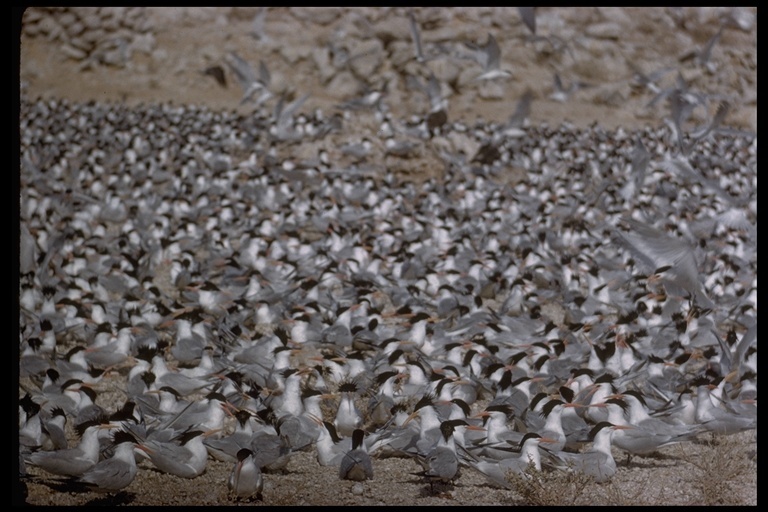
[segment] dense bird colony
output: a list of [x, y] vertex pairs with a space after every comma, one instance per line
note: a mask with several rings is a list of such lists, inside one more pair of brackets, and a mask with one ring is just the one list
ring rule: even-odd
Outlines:
[[[424, 432], [451, 418], [483, 426], [483, 420], [446, 404], [506, 404], [507, 430], [543, 430], [545, 413], [534, 411], [533, 395], [542, 392], [580, 406], [585, 442], [590, 429], [606, 419], [596, 414], [623, 393], [638, 393], [644, 411], [685, 433], [711, 431], [725, 434], [755, 428], [756, 342], [756, 140], [719, 133], [699, 141], [685, 157], [667, 127], [635, 133], [547, 126], [527, 127], [523, 136], [495, 137], [495, 152], [482, 163], [459, 154], [444, 155], [444, 165], [423, 181], [335, 166], [323, 153], [312, 163], [270, 158], [269, 145], [276, 144], [268, 115], [247, 117], [190, 106], [156, 105], [130, 109], [113, 105], [24, 100], [22, 104], [20, 314], [20, 440], [25, 462], [79, 480], [99, 459], [83, 456], [82, 472], [47, 467], [41, 457], [57, 409], [73, 424], [86, 407], [97, 407], [85, 391], [120, 385], [124, 395], [118, 403], [103, 404], [89, 421], [102, 424], [100, 431], [132, 433], [137, 451], [164, 470], [191, 479], [205, 470], [205, 443], [237, 436], [241, 440], [210, 454], [242, 465], [238, 451], [271, 435], [281, 456], [313, 448], [330, 424], [336, 442], [363, 428], [368, 451], [424, 459], [440, 440]], [[490, 471], [489, 443], [466, 430], [459, 459], [500, 485], [498, 469]], [[326, 119], [320, 111], [297, 116], [288, 129], [323, 142]], [[500, 126], [447, 124], [442, 129], [484, 142], [499, 132]], [[569, 459], [542, 441], [543, 466], [562, 468]], [[682, 397], [693, 395], [696, 411], [685, 417]], [[251, 156], [235, 162], [229, 155], [251, 148]], [[134, 414], [114, 417], [128, 406]], [[427, 396], [434, 403], [416, 407]]]
[[[264, 63], [258, 77], [235, 52], [227, 63], [242, 81], [245, 102], [256, 100], [251, 115], [166, 103], [135, 106], [20, 97], [19, 416], [20, 476], [34, 467], [60, 482], [58, 489], [120, 494], [146, 466], [178, 478], [197, 479], [213, 459], [231, 465], [231, 475], [220, 484], [235, 501], [266, 501], [268, 474], [283, 471], [294, 455], [308, 452], [341, 479], [359, 483], [378, 478], [377, 464], [386, 457], [409, 458], [430, 495], [452, 487], [464, 471], [479, 472], [491, 487], [510, 489], [510, 474], [528, 471], [580, 471], [603, 483], [619, 472], [614, 450], [645, 458], [663, 447], [756, 429], [757, 203], [756, 136], [725, 128], [730, 103], [720, 101], [707, 127], [687, 127], [695, 102], [682, 85], [664, 93], [671, 115], [662, 126], [635, 131], [529, 124], [531, 91], [521, 97], [516, 114], [506, 123], [449, 121], [435, 76], [422, 88], [432, 104], [429, 115], [395, 119], [379, 96], [341, 105], [333, 114], [303, 106], [308, 95], [273, 102]], [[363, 117], [377, 126], [375, 139], [341, 140]], [[486, 72], [499, 72], [496, 40], [489, 34], [484, 50]], [[411, 13], [416, 60], [427, 60]]]

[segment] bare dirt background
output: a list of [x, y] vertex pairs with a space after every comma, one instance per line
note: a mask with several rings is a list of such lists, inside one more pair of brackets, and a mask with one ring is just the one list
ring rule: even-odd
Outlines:
[[[238, 105], [243, 92], [225, 64], [224, 56], [233, 49], [257, 69], [260, 58], [269, 67], [273, 91], [295, 97], [311, 93], [304, 107], [330, 110], [368, 86], [378, 88], [389, 82], [385, 102], [395, 117], [423, 114], [428, 106], [422, 93], [406, 89], [404, 74], [425, 75], [415, 63], [406, 10], [397, 8], [268, 8], [264, 13], [264, 32], [253, 35], [258, 8], [143, 8], [97, 14], [112, 25], [94, 37], [95, 29], [74, 27], [67, 11], [32, 10], [25, 15], [20, 42], [20, 86], [28, 98], [51, 97], [80, 101], [142, 103], [163, 102], [204, 104], [214, 108], [252, 112], [253, 105]], [[653, 94], [632, 87], [632, 63], [648, 73], [666, 66], [677, 66], [691, 89], [728, 98], [734, 105], [725, 124], [741, 130], [756, 131], [757, 44], [756, 8], [738, 11], [743, 26], [727, 26], [712, 51], [713, 73], [684, 57], [707, 43], [729, 11], [722, 9], [542, 8], [537, 11], [537, 34], [569, 40], [569, 51], [555, 52], [549, 42], [533, 42], [516, 8], [415, 9], [428, 52], [438, 44], [461, 49], [461, 42], [483, 43], [492, 32], [501, 46], [502, 67], [513, 71], [511, 80], [487, 86], [471, 81], [481, 68], [470, 60], [458, 66], [443, 58], [430, 63], [435, 74], [458, 85], [449, 91], [449, 120], [505, 121], [514, 112], [516, 101], [528, 87], [536, 93], [529, 122], [556, 125], [566, 121], [582, 127], [596, 123], [611, 129], [659, 125], [667, 113], [664, 103], [645, 109]], [[748, 432], [716, 443], [664, 449], [660, 457], [637, 458], [621, 469], [611, 484], [586, 487], [583, 495], [563, 496], [559, 504], [704, 504], [757, 505], [756, 432]], [[335, 469], [319, 467], [311, 451], [294, 457], [286, 474], [265, 476], [264, 505], [489, 505], [526, 504], [517, 492], [490, 488], [479, 475], [466, 471], [452, 492], [430, 497], [428, 486], [410, 473], [419, 469], [414, 461], [397, 459], [375, 460], [375, 480], [363, 483], [339, 481]], [[230, 465], [210, 460], [207, 472], [195, 480], [186, 480], [159, 473], [143, 462], [137, 478], [119, 498], [56, 491], [56, 484], [31, 467], [27, 503], [35, 505], [129, 504], [134, 505], [191, 505], [234, 504], [225, 493]], [[562, 103], [549, 99], [555, 71], [568, 83], [577, 80], [593, 84]], [[222, 66], [228, 80], [225, 88], [202, 71], [212, 66]], [[334, 67], [331, 49], [354, 56], [363, 53], [365, 57]], [[677, 73], [671, 72], [661, 82], [662, 87], [674, 85]], [[693, 120], [704, 123], [709, 113], [701, 109]]]
[[[130, 17], [124, 12], [106, 20], [117, 26], [112, 32], [90, 36], [92, 31], [68, 37], [63, 13], [53, 13], [54, 21], [37, 22], [37, 12], [28, 13], [23, 22], [36, 28], [22, 32], [20, 79], [30, 97], [60, 97], [76, 100], [194, 103], [251, 113], [253, 105], [237, 106], [243, 93], [223, 59], [233, 49], [257, 70], [260, 59], [268, 65], [273, 90], [297, 96], [311, 94], [304, 107], [330, 109], [366, 86], [377, 88], [389, 81], [385, 101], [396, 117], [425, 112], [423, 94], [407, 90], [403, 74], [424, 75], [423, 68], [413, 60], [413, 46], [405, 8], [270, 8], [265, 11], [260, 37], [253, 36], [257, 8], [150, 8]], [[665, 102], [646, 110], [653, 93], [632, 88], [632, 65], [648, 73], [667, 67], [679, 67], [691, 90], [728, 97], [735, 104], [727, 123], [737, 128], [756, 129], [757, 46], [756, 9], [738, 11], [748, 29], [727, 27], [712, 50], [713, 73], [692, 64], [689, 54], [702, 48], [717, 31], [727, 10], [711, 8], [541, 8], [537, 10], [537, 35], [557, 37], [568, 42], [568, 50], [554, 51], [549, 41], [532, 42], [516, 8], [416, 8], [426, 53], [438, 46], [461, 49], [463, 42], [483, 44], [492, 32], [501, 49], [502, 68], [512, 71], [512, 78], [493, 87], [483, 87], [472, 81], [482, 70], [476, 62], [442, 58], [427, 63], [439, 79], [459, 84], [459, 92], [443, 87], [449, 98], [449, 120], [507, 121], [527, 87], [536, 93], [529, 121], [557, 125], [565, 121], [581, 126], [597, 123], [608, 128], [658, 125], [666, 112]], [[566, 104], [549, 99], [556, 71], [566, 86], [576, 80], [593, 85], [574, 94]], [[201, 74], [206, 68], [219, 65], [226, 71], [227, 87], [222, 87], [210, 76]], [[108, 41], [121, 37], [126, 40], [125, 57], [114, 57], [110, 43], [98, 43], [99, 36]], [[658, 82], [662, 88], [675, 85], [676, 73], [671, 71]], [[345, 51], [350, 57], [366, 54], [343, 65], [333, 66]], [[695, 111], [698, 116], [707, 117], [707, 111]]]

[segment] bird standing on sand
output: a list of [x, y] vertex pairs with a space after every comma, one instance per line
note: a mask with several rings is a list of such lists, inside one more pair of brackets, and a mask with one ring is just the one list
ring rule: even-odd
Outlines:
[[430, 492], [434, 493], [434, 483], [444, 483], [453, 484], [460, 475], [460, 462], [454, 437], [454, 432], [457, 428], [464, 427], [472, 427], [464, 420], [460, 419], [443, 421], [440, 425], [440, 430], [441, 436], [435, 448], [425, 457], [419, 457], [419, 461], [423, 466], [425, 470], [412, 474], [424, 477], [430, 483]]
[[343, 479], [359, 481], [369, 480], [373, 479], [373, 468], [370, 456], [366, 449], [364, 441], [365, 432], [361, 429], [354, 429], [352, 436], [352, 449], [345, 454], [340, 463], [339, 472], [339, 477]]
[[202, 474], [205, 470], [207, 465], [208, 453], [207, 447], [203, 444], [204, 431], [200, 430], [188, 430], [183, 432], [170, 441], [148, 440], [139, 444], [138, 448], [146, 452], [152, 462], [160, 471], [185, 478], [194, 478]]
[[112, 457], [102, 460], [78, 478], [77, 482], [84, 484], [93, 492], [108, 493], [115, 493], [129, 486], [133, 481], [138, 471], [134, 451], [136, 440], [130, 433], [119, 430], [114, 435], [113, 440], [115, 449]]
[[77, 426], [77, 430], [81, 438], [79, 443], [76, 447], [56, 450], [34, 452], [25, 457], [25, 462], [38, 467], [50, 473], [62, 476], [68, 476], [79, 477], [92, 468], [98, 463], [100, 446], [98, 435], [100, 426], [98, 422], [90, 422], [90, 423]]
[[238, 499], [253, 499], [262, 500], [263, 482], [263, 476], [260, 468], [255, 459], [252, 451], [247, 448], [242, 448], [237, 453], [237, 460], [234, 465], [227, 482], [228, 490]]
[[552, 461], [555, 467], [565, 470], [578, 471], [594, 478], [596, 482], [601, 483], [609, 480], [616, 474], [617, 466], [611, 451], [613, 434], [615, 430], [630, 429], [633, 427], [615, 425], [607, 421], [601, 421], [590, 431], [589, 438], [593, 440], [593, 445], [587, 451], [574, 453], [568, 452], [552, 452], [553, 457]]

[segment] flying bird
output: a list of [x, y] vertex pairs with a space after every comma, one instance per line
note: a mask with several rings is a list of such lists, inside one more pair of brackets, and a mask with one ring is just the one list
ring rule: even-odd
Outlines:
[[483, 67], [483, 71], [475, 80], [479, 81], [488, 80], [492, 80], [500, 78], [508, 78], [512, 76], [511, 70], [501, 69], [501, 62], [500, 58], [501, 54], [500, 48], [494, 36], [489, 33], [487, 42], [483, 45], [479, 45], [472, 43], [465, 43], [467, 47], [474, 50], [474, 59]]

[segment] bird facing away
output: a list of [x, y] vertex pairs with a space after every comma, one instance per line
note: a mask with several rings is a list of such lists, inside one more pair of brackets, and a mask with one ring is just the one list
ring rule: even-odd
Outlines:
[[366, 450], [364, 440], [365, 432], [361, 429], [354, 429], [352, 436], [352, 449], [345, 454], [340, 463], [339, 472], [340, 479], [359, 481], [369, 480], [373, 479], [373, 468], [370, 456]]

